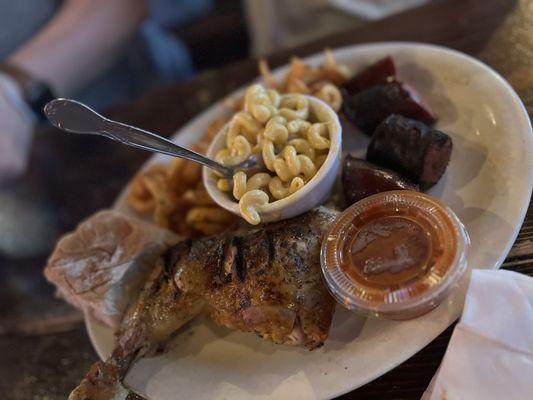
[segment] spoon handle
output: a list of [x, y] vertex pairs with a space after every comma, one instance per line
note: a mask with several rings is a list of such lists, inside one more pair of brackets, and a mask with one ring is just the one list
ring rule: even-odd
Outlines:
[[222, 165], [211, 159], [193, 151], [175, 144], [169, 140], [153, 133], [133, 126], [111, 120], [102, 116], [87, 106], [74, 100], [66, 99], [55, 99], [45, 105], [44, 111], [50, 122], [58, 128], [71, 133], [100, 135], [127, 145], [145, 150], [182, 158], [195, 162], [216, 170], [224, 174], [228, 174], [228, 169]]
[[223, 173], [227, 173], [226, 168], [213, 160], [193, 151], [175, 144], [169, 140], [155, 134], [133, 126], [110, 120], [106, 120], [104, 128], [101, 132], [102, 135], [130, 146], [149, 151], [153, 151], [172, 156], [183, 158], [203, 165]]

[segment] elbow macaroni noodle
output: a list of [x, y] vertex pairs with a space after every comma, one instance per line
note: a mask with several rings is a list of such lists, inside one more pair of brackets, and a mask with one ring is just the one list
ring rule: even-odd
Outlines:
[[239, 202], [239, 209], [243, 217], [251, 224], [257, 225], [256, 224], [260, 223], [260, 218], [259, 213], [260, 209], [269, 203], [269, 197], [267, 193], [261, 190], [252, 190], [245, 193], [242, 197]]
[[306, 133], [307, 139], [309, 143], [314, 149], [318, 150], [322, 150], [329, 149], [330, 145], [330, 141], [327, 137], [328, 131], [327, 123], [315, 123], [308, 129]]
[[217, 152], [215, 158], [224, 165], [237, 165], [253, 154], [261, 154], [266, 170], [249, 176], [244, 172], [240, 171], [234, 174], [232, 185], [225, 179], [218, 179], [217, 186], [220, 190], [229, 192], [232, 186], [232, 195], [239, 203], [239, 209], [245, 220], [252, 224], [259, 224], [261, 209], [273, 201], [279, 200], [291, 195], [302, 188], [316, 173], [324, 161], [330, 148], [329, 125], [323, 122], [311, 122], [310, 106], [307, 97], [298, 94], [283, 98], [274, 89], [266, 89], [257, 84], [249, 87], [244, 94], [244, 111], [237, 113], [229, 123], [224, 148]]
[[269, 188], [270, 192], [274, 198], [278, 200], [286, 197], [292, 194], [303, 187], [305, 183], [301, 177], [294, 177], [289, 185], [284, 184], [279, 177], [272, 177], [269, 182]]

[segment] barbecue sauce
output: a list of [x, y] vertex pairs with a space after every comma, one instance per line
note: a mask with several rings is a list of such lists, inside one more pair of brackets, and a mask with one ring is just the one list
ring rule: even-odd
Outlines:
[[[463, 227], [451, 212], [429, 197], [416, 192], [396, 191], [372, 196], [357, 203], [342, 214], [330, 230], [322, 249], [322, 263], [327, 285], [334, 296], [349, 308], [366, 311], [378, 316], [383, 315], [381, 307], [397, 306], [400, 314], [392, 313], [387, 317], [402, 319], [403, 305], [428, 295], [428, 307], [420, 308], [427, 311], [439, 303], [431, 295], [439, 285], [446, 285], [450, 274], [455, 268], [465, 269], [462, 253], [469, 240]], [[409, 317], [415, 314], [407, 313]]]
[[431, 263], [432, 247], [431, 238], [427, 230], [416, 221], [405, 217], [389, 216], [384, 216], [368, 222], [359, 229], [350, 240], [345, 242], [346, 246], [344, 251], [348, 254], [342, 267], [352, 279], [378, 287], [398, 285], [414, 279], [430, 267]]

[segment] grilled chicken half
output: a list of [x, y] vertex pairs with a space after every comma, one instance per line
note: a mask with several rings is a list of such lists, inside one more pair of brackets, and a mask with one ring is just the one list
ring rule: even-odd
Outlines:
[[246, 231], [227, 233], [197, 240], [184, 240], [167, 251], [153, 272], [136, 304], [129, 309], [117, 334], [117, 347], [107, 361], [94, 364], [84, 380], [70, 395], [69, 400], [91, 400], [124, 399], [127, 392], [120, 383], [133, 363], [140, 357], [152, 355], [163, 348], [181, 326], [203, 310], [217, 323], [232, 329], [256, 333], [265, 339], [278, 343], [302, 345], [311, 350], [321, 346], [327, 338], [335, 306], [334, 301], [321, 281], [320, 262], [320, 247], [323, 234], [335, 217], [335, 212], [322, 207], [295, 218]]

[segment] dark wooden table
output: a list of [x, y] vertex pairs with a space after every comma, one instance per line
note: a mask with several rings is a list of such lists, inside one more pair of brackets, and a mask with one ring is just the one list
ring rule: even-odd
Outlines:
[[[6, 255], [0, 257], [0, 398], [5, 399], [64, 399], [97, 357], [87, 337], [81, 315], [53, 297], [53, 290], [40, 275], [46, 257], [58, 235], [73, 228], [78, 221], [99, 209], [107, 207], [147, 156], [143, 153], [134, 151], [94, 138], [73, 137], [48, 130], [36, 136], [30, 171], [23, 181], [0, 192], [0, 225], [6, 227], [6, 221], [12, 221], [14, 234]], [[291, 54], [305, 55], [330, 47], [386, 40], [407, 40], [441, 44], [469, 53], [490, 65], [505, 77], [519, 93], [531, 116], [533, 112], [533, 0], [448, 0], [434, 2], [426, 6], [320, 40], [309, 45], [275, 54], [270, 60], [274, 66], [285, 62]], [[159, 90], [108, 112], [109, 116], [169, 135], [210, 104], [256, 76], [256, 61], [246, 60], [218, 70], [204, 73], [188, 82]], [[440, 363], [450, 337], [451, 327], [412, 358], [382, 377], [343, 397], [347, 399], [419, 399]], [[530, 207], [520, 234], [503, 267], [533, 276], [533, 211]]]

